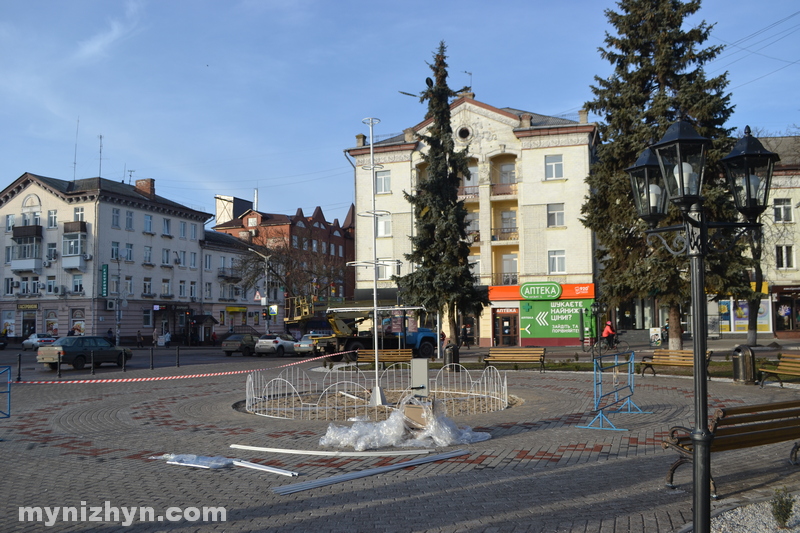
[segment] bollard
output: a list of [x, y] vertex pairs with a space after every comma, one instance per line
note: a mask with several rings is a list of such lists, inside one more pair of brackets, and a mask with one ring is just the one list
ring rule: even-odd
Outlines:
[[176, 367], [180, 367], [180, 347], [178, 346], [176, 346]]
[[58, 356], [57, 367], [57, 378], [60, 379], [61, 377], [61, 355], [59, 352]]
[[90, 353], [90, 364], [91, 368], [90, 373], [91, 375], [95, 375], [94, 355], [94, 350], [91, 350]]
[[22, 354], [18, 352], [18, 371], [16, 381], [19, 382], [21, 381], [21, 370], [22, 358]]
[[126, 363], [127, 358], [125, 353], [124, 350], [121, 354], [122, 360], [122, 370], [125, 374], [126, 370]]
[[154, 349], [152, 346], [150, 349], [150, 369], [153, 370], [154, 368]]

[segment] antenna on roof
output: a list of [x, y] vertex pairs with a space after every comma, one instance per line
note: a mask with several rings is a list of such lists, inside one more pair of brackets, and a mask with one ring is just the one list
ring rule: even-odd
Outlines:
[[132, 173], [136, 171], [134, 170], [130, 170], [126, 171], [129, 173], [129, 181], [128, 183], [130, 186], [132, 178]]
[[462, 71], [467, 74], [468, 74], [470, 78], [469, 87], [472, 88], [472, 73], [467, 71]]
[[100, 160], [99, 161], [99, 172], [98, 177], [102, 177], [102, 153], [103, 143], [102, 145], [103, 136], [101, 133], [98, 137], [100, 142], [99, 149]]
[[76, 174], [77, 152], [78, 135], [79, 127], [79, 118], [78, 118], [76, 127], [76, 131], [75, 146], [74, 150], [73, 171], [73, 182], [74, 182], [76, 178]]

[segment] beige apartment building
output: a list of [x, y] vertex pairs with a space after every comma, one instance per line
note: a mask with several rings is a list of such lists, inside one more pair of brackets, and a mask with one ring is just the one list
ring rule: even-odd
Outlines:
[[204, 230], [204, 225], [213, 215], [184, 206], [156, 194], [154, 179], [136, 180], [135, 185], [99, 178], [68, 181], [26, 173], [0, 191], [0, 216], [5, 224], [0, 236], [4, 253], [0, 307], [3, 330], [13, 340], [20, 340], [35, 332], [63, 336], [69, 333], [105, 335], [109, 329], [125, 343], [133, 343], [139, 330], [146, 340], [169, 331], [175, 344], [207, 342], [213, 330], [218, 336], [238, 327], [262, 329], [261, 302], [254, 301], [254, 289], [242, 288], [237, 266], [241, 257], [249, 253], [245, 244], [231, 236]]
[[[597, 137], [596, 128], [582, 111], [578, 120], [547, 116], [512, 108], [498, 108], [474, 99], [472, 94], [463, 95], [451, 104], [451, 122], [457, 149], [468, 148], [470, 176], [463, 179], [458, 193], [468, 211], [468, 230], [475, 276], [488, 288], [491, 304], [479, 317], [461, 317], [478, 345], [576, 345], [590, 320], [589, 311], [595, 295], [593, 254], [595, 245], [592, 233], [579, 222], [581, 205], [589, 192], [585, 181]], [[355, 166], [356, 263], [365, 264], [378, 258], [377, 286], [382, 301], [400, 300], [390, 276], [408, 274], [414, 267], [403, 258], [410, 250], [410, 237], [414, 231], [414, 216], [403, 193], [413, 193], [417, 182], [425, 176], [426, 166], [421, 156], [428, 149], [415, 135], [426, 131], [428, 120], [407, 128], [402, 134], [373, 143], [371, 154], [368, 138], [362, 134], [356, 136], [356, 146], [346, 150]], [[356, 273], [356, 299], [371, 300], [374, 287], [374, 268], [357, 268]], [[376, 164], [374, 184], [370, 165]], [[373, 222], [377, 224], [373, 240]]]

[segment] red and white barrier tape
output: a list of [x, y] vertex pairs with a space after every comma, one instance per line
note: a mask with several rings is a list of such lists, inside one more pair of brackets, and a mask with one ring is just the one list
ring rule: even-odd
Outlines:
[[219, 376], [243, 374], [261, 371], [278, 369], [314, 361], [327, 358], [332, 356], [345, 354], [351, 352], [340, 352], [302, 360], [275, 367], [258, 369], [233, 371], [209, 373], [184, 375], [153, 377], [127, 378], [100, 379], [64, 380], [30, 381], [11, 381], [11, 383], [20, 384], [74, 384], [121, 383], [171, 380], [195, 378]]

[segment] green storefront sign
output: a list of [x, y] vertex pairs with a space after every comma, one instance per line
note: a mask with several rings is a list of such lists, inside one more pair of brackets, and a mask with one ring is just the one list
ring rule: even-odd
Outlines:
[[562, 293], [562, 288], [560, 284], [555, 282], [528, 282], [530, 283], [525, 283], [520, 286], [520, 296], [526, 300], [554, 300], [559, 298]]
[[547, 300], [521, 301], [519, 314], [520, 326], [520, 334], [522, 338], [553, 338], [564, 337], [575, 338], [580, 336], [581, 314], [583, 314], [586, 327], [591, 316], [589, 309], [594, 300], [590, 299], [583, 300]]

